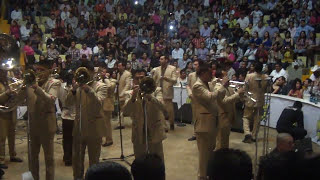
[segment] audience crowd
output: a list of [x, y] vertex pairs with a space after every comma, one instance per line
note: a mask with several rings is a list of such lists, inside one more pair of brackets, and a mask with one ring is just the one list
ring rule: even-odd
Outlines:
[[[264, 63], [263, 73], [270, 75], [272, 79], [272, 93], [287, 95], [299, 98], [303, 98], [319, 92], [320, 88], [320, 67], [316, 66], [317, 62], [316, 54], [320, 49], [319, 33], [320, 27], [320, 1], [313, 0], [155, 0], [29, 0], [8, 0], [7, 13], [10, 25], [10, 33], [18, 42], [25, 55], [25, 62], [26, 68], [31, 68], [33, 64], [39, 61], [50, 61], [53, 68], [60, 68], [63, 81], [71, 82], [73, 73], [82, 62], [92, 63], [97, 69], [106, 68], [111, 77], [115, 77], [117, 69], [116, 65], [118, 61], [125, 62], [127, 70], [133, 71], [140, 67], [151, 73], [153, 68], [159, 66], [159, 57], [165, 55], [177, 69], [178, 81], [177, 85], [186, 85], [188, 74], [194, 71], [193, 65], [194, 61], [207, 61], [212, 63], [212, 73], [222, 69], [227, 73], [230, 80], [244, 81], [247, 74], [254, 72], [255, 61]], [[252, 166], [250, 157], [243, 151], [224, 149], [215, 152], [214, 160], [208, 164], [211, 170], [208, 175], [212, 179], [234, 179], [229, 170], [233, 169], [238, 179], [252, 179]], [[311, 173], [303, 167], [319, 166], [319, 158], [310, 157], [306, 160], [295, 153], [263, 158], [261, 164], [262, 173], [267, 176], [263, 179], [279, 179], [275, 177], [301, 177], [299, 173]], [[165, 179], [164, 164], [155, 156], [148, 156], [143, 159], [136, 159], [131, 169], [134, 179], [138, 180], [149, 179]], [[108, 177], [112, 179], [132, 179], [129, 171], [120, 165], [113, 162], [106, 162], [91, 166], [86, 175], [87, 180]], [[310, 78], [302, 81], [303, 70], [310, 67], [313, 73]], [[94, 176], [99, 173], [106, 173], [106, 176]], [[234, 163], [224, 163], [226, 159]], [[294, 171], [300, 168], [306, 171]], [[211, 172], [216, 177], [211, 177]]]
[[247, 1], [239, 0], [235, 1], [225, 0], [200, 0], [196, 1], [186, 0], [181, 1], [175, 0], [135, 0], [57, 0], [33, 1], [20, 0], [18, 1], [9, 1], [8, 14], [11, 23], [10, 34], [18, 40], [25, 54], [27, 67], [40, 60], [52, 61], [53, 66], [72, 73], [77, 67], [78, 61], [88, 61], [96, 67], [106, 67], [111, 75], [116, 72], [116, 61], [126, 61], [128, 71], [141, 67], [150, 72], [155, 67], [159, 66], [159, 56], [166, 55], [170, 60], [171, 64], [177, 67], [177, 74], [179, 78], [177, 85], [181, 82], [185, 85], [188, 74], [194, 70], [192, 65], [195, 60], [208, 61], [212, 62], [213, 75], [217, 69], [225, 69], [228, 73], [229, 79], [243, 81], [247, 73], [252, 73], [254, 62], [261, 61], [264, 65], [263, 72], [273, 77], [272, 93], [281, 94], [300, 98], [311, 93], [318, 92], [319, 70], [317, 66], [313, 68], [315, 73], [310, 78], [303, 82], [301, 80], [303, 69], [316, 65], [316, 52], [320, 50], [319, 41], [320, 18], [320, 2], [315, 0], [256, 0]]

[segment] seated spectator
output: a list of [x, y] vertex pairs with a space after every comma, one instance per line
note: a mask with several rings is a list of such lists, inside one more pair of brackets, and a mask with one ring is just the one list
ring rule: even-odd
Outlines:
[[226, 44], [227, 46], [227, 41], [224, 36], [220, 33], [218, 34], [217, 45], [217, 53], [220, 53], [221, 50], [225, 49]]
[[272, 45], [277, 44], [278, 44], [279, 49], [282, 49], [283, 47], [283, 41], [284, 41], [282, 37], [281, 37], [279, 32], [275, 32], [273, 37], [272, 38]]
[[208, 49], [205, 47], [205, 43], [203, 42], [201, 42], [200, 46], [201, 47], [197, 49], [197, 54], [198, 58], [204, 61], [206, 60], [206, 57], [209, 53]]
[[268, 31], [265, 31], [262, 43], [266, 49], [267, 50], [269, 50], [271, 48], [272, 44], [272, 42]]
[[79, 49], [75, 47], [76, 43], [77, 42], [73, 41], [72, 40], [71, 45], [68, 50], [66, 54], [66, 55], [70, 55], [72, 60], [72, 61], [76, 61], [79, 60], [80, 56], [80, 51]]
[[268, 51], [265, 49], [264, 44], [260, 44], [256, 52], [256, 56], [255, 54], [257, 60], [262, 63], [265, 64], [267, 63], [268, 59]]
[[292, 86], [292, 87], [288, 94], [288, 96], [290, 96], [298, 98], [303, 98], [303, 94], [302, 83], [300, 79], [297, 78], [293, 81]]
[[283, 76], [286, 80], [288, 79], [288, 75], [287, 73], [282, 67], [281, 63], [276, 63], [274, 67], [276, 68], [271, 72], [270, 76], [272, 77], [272, 81], [275, 82], [275, 80], [279, 77]]
[[292, 136], [290, 134], [286, 133], [279, 133], [277, 136], [276, 141], [276, 145], [275, 149], [269, 154], [277, 154], [287, 152], [293, 151], [294, 149], [294, 140]]
[[310, 96], [312, 84], [312, 80], [308, 78], [303, 82], [303, 97], [306, 97], [304, 96], [309, 95]]
[[287, 67], [288, 77], [287, 81], [289, 82], [295, 80], [297, 78], [301, 78], [302, 76], [302, 68], [300, 64], [296, 61], [294, 61], [291, 66]]
[[51, 63], [52, 65], [54, 60], [55, 61], [59, 56], [59, 52], [58, 52], [54, 43], [51, 43], [51, 44], [48, 50], [47, 51], [47, 59], [52, 62]]
[[172, 51], [172, 55], [171, 53], [173, 59], [176, 60], [182, 61], [181, 60], [183, 59], [184, 51], [180, 46], [180, 44], [178, 41], [175, 45], [175, 47]]
[[308, 41], [307, 43], [306, 35], [305, 31], [301, 31], [300, 35], [297, 39], [296, 44], [296, 50], [295, 48], [294, 52], [300, 54], [305, 53], [308, 46]]
[[28, 22], [25, 26], [23, 24], [20, 28], [21, 40], [24, 41], [25, 41], [30, 38], [31, 28], [31, 23]]
[[306, 21], [305, 19], [301, 19], [300, 24], [301, 25], [296, 28], [296, 32], [294, 38], [296, 39], [301, 36], [301, 34], [304, 30], [305, 36], [305, 37], [309, 36], [310, 32], [314, 31], [314, 28], [308, 25], [306, 25]]
[[269, 32], [270, 37], [274, 37], [274, 33], [278, 32], [276, 33], [280, 32], [279, 31], [278, 27], [275, 26], [275, 22], [273, 21], [271, 21], [270, 24], [271, 25], [265, 28], [265, 32]]
[[50, 16], [51, 17], [47, 19], [46, 22], [45, 27], [46, 25], [46, 32], [51, 32], [56, 26], [56, 19], [55, 14], [51, 14]]
[[239, 43], [238, 43], [240, 48], [244, 51], [246, 51], [249, 45], [250, 41], [250, 35], [248, 31], [245, 31], [243, 36], [240, 38]]
[[258, 32], [254, 32], [250, 41], [250, 43], [254, 43], [256, 45], [254, 46], [258, 46], [262, 43], [262, 39], [259, 37], [258, 36]]
[[273, 67], [275, 63], [280, 62], [281, 62], [281, 61], [283, 57], [281, 52], [279, 48], [277, 43], [275, 44], [274, 44], [269, 52], [268, 59], [268, 64], [271, 64]]
[[25, 60], [26, 60], [26, 64], [27, 66], [31, 66], [35, 63], [35, 59], [34, 55], [35, 53], [31, 45], [31, 41], [29, 39], [25, 41], [25, 46], [23, 48], [24, 53], [26, 57]]
[[299, 101], [295, 101], [293, 105], [294, 106], [289, 106], [284, 109], [281, 114], [278, 120], [276, 128], [278, 133], [287, 133], [291, 135], [294, 139], [295, 140], [302, 139], [307, 135], [307, 131], [304, 128], [304, 118], [302, 108], [302, 103]]
[[79, 29], [78, 27], [75, 31], [75, 37], [77, 38], [78, 42], [82, 43], [83, 42], [86, 40], [87, 36], [87, 30], [82, 22], [79, 27]]
[[310, 32], [309, 38], [307, 40], [308, 47], [307, 48], [307, 57], [308, 55], [307, 61], [307, 65], [314, 66], [315, 63], [314, 58], [316, 53], [320, 51], [320, 39], [315, 36], [317, 35], [313, 32]]
[[200, 35], [205, 38], [206, 38], [210, 37], [211, 29], [208, 25], [208, 22], [204, 22], [203, 25], [203, 26], [200, 30]]
[[[275, 94], [283, 94], [283, 88], [285, 87], [286, 83], [286, 79], [282, 76], [280, 77], [278, 77], [273, 84], [272, 89], [272, 93]], [[286, 92], [285, 96], [287, 94]]]
[[10, 35], [12, 35], [15, 39], [19, 41], [20, 39], [21, 34], [20, 33], [20, 27], [17, 22], [16, 20], [13, 20], [10, 27]]
[[[252, 168], [252, 162], [250, 156], [245, 152], [240, 150], [232, 149], [219, 149], [221, 150], [214, 151], [212, 157], [209, 161], [208, 166], [208, 170], [207, 174], [209, 178], [209, 180], [236, 180], [234, 179], [241, 180], [251, 180], [253, 175]], [[230, 169], [232, 169], [232, 173], [229, 173]]]
[[16, 5], [14, 9], [11, 13], [10, 18], [11, 16], [12, 21], [17, 21], [22, 20], [22, 14], [21, 10], [20, 10], [18, 5]]
[[187, 64], [190, 62], [192, 62], [191, 58], [190, 60], [187, 54], [185, 52], [183, 55], [183, 59], [180, 60], [179, 58], [178, 62], [178, 66], [180, 69], [184, 69], [187, 68]]
[[246, 51], [244, 55], [244, 57], [245, 55], [250, 63], [251, 63], [255, 62], [256, 58], [255, 57], [257, 51], [255, 43], [250, 43], [250, 45]]
[[102, 162], [97, 164], [95, 164], [89, 167], [87, 171], [85, 176], [85, 180], [104, 180], [108, 179], [113, 180], [132, 180], [131, 175], [127, 168], [120, 164], [115, 162], [107, 161], [106, 162]]
[[283, 41], [283, 46], [286, 47], [291, 47], [289, 48], [294, 47], [294, 42], [292, 36], [291, 38], [291, 34], [290, 31], [286, 31], [285, 34], [285, 39]]
[[192, 61], [189, 61], [186, 66], [185, 68], [186, 72], [187, 77], [190, 73], [194, 72], [193, 63]]
[[244, 54], [242, 49], [237, 46], [239, 45], [235, 44], [232, 46], [232, 50], [236, 58], [236, 61], [239, 62], [242, 60]]
[[182, 86], [185, 87], [187, 85], [188, 79], [187, 81], [188, 77], [187, 79], [186, 69], [181, 69], [179, 73], [179, 75], [177, 79], [177, 84], [176, 82], [175, 86], [180, 86], [178, 87]]
[[229, 62], [233, 63], [235, 60], [235, 56], [231, 50], [231, 46], [229, 44], [226, 48], [225, 53], [224, 51], [224, 55], [225, 57], [227, 62]]
[[263, 38], [265, 31], [265, 26], [264, 26], [262, 21], [260, 21], [256, 27], [255, 25], [253, 29], [252, 30], [252, 35], [254, 35], [254, 33], [258, 33], [257, 34], [256, 38]]
[[111, 33], [113, 36], [116, 35], [116, 30], [112, 23], [110, 21], [108, 25], [108, 26], [105, 30], [106, 34]]
[[150, 64], [151, 60], [148, 58], [147, 53], [143, 53], [141, 57], [138, 61], [138, 67], [142, 69], [146, 70], [146, 72], [150, 71]]
[[135, 180], [165, 180], [166, 178], [165, 170], [165, 166], [162, 160], [159, 156], [153, 154], [149, 154], [135, 159], [132, 164], [131, 168], [131, 172], [134, 179]]
[[81, 57], [84, 53], [88, 58], [90, 61], [92, 57], [92, 51], [90, 47], [87, 47], [87, 44], [85, 43], [81, 45], [83, 46], [82, 47], [80, 51], [80, 55]]

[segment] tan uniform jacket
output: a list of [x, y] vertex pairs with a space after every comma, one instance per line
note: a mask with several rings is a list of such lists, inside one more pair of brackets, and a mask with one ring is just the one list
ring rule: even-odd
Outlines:
[[[151, 143], [158, 143], [165, 139], [166, 137], [162, 121], [163, 117], [163, 111], [165, 111], [165, 107], [164, 107], [162, 95], [161, 88], [158, 87], [152, 95], [152, 99], [146, 102], [147, 116], [148, 133], [148, 137]], [[141, 98], [137, 98], [135, 102], [132, 102], [132, 90], [126, 92], [127, 95], [126, 102], [123, 109], [124, 113], [130, 116], [132, 120], [132, 142], [141, 144], [145, 143], [144, 124], [144, 115], [143, 106]]]
[[196, 74], [196, 72], [193, 72], [189, 74], [188, 77], [188, 82], [186, 88], [188, 96], [191, 97], [192, 95], [192, 88], [194, 84], [198, 78]]
[[214, 88], [214, 84], [210, 82], [207, 86], [199, 77], [198, 79], [194, 85], [193, 84], [192, 93], [194, 98], [194, 102], [196, 109], [196, 111], [195, 132], [210, 132], [215, 125], [212, 123], [216, 123], [214, 120], [218, 113], [217, 101], [216, 101], [218, 96], [220, 97], [224, 97], [225, 93], [225, 91], [220, 89], [215, 91]]
[[107, 90], [106, 97], [103, 102], [103, 110], [106, 111], [114, 111], [115, 94], [116, 82], [116, 80], [112, 79], [106, 79], [102, 81], [106, 84], [107, 87]]
[[[215, 87], [215, 90], [219, 90], [220, 89], [226, 92], [224, 97], [218, 97], [217, 100], [219, 116], [219, 122], [222, 127], [223, 125], [224, 124], [228, 125], [231, 123], [231, 124], [235, 122], [235, 118], [236, 112], [235, 103], [240, 100], [240, 95], [234, 91], [234, 89], [229, 87], [227, 88], [222, 85], [219, 83], [217, 83]], [[227, 120], [226, 119], [230, 121], [230, 122], [223, 122]]]
[[[66, 106], [76, 105], [76, 116], [73, 131], [73, 135], [78, 135], [79, 133], [80, 111], [81, 111], [81, 136], [84, 137], [103, 137], [105, 132], [106, 132], [106, 128], [104, 124], [104, 113], [102, 107], [103, 100], [105, 99], [107, 90], [107, 86], [103, 83], [94, 81], [89, 86], [91, 87], [88, 92], [83, 91], [79, 87], [74, 95], [70, 90], [68, 94], [66, 100]], [[81, 110], [80, 109], [80, 103], [81, 105]]]
[[126, 70], [122, 73], [121, 77], [119, 72], [117, 75], [117, 79], [119, 88], [119, 100], [121, 101], [125, 101], [125, 92], [131, 89], [131, 82], [132, 76], [130, 72]]
[[254, 103], [252, 100], [246, 99], [245, 104], [245, 106], [250, 107], [261, 107], [264, 105], [264, 101], [265, 99], [264, 94], [266, 93], [267, 89], [268, 80], [265, 79], [267, 79], [267, 75], [261, 74], [259, 74], [255, 72], [247, 75], [245, 81], [247, 84], [247, 88], [248, 92], [254, 93], [252, 94], [252, 98], [256, 100], [258, 102]]
[[30, 87], [25, 90], [18, 93], [16, 97], [20, 103], [24, 101], [27, 97], [27, 103], [28, 111], [30, 118], [30, 136], [36, 136], [53, 135], [56, 131], [56, 116], [55, 101], [58, 95], [59, 90], [61, 83], [61, 81], [53, 78], [49, 78], [45, 84], [41, 87], [39, 87], [35, 90]]
[[[167, 100], [167, 99], [169, 100], [174, 98], [174, 91], [173, 87], [176, 83], [177, 82], [176, 69], [174, 66], [168, 65], [164, 73], [164, 77], [167, 77], [168, 79], [169, 80], [161, 80], [161, 73], [162, 74], [161, 70], [161, 66], [154, 68], [153, 74], [153, 78], [155, 81], [157, 87], [161, 87], [162, 89], [162, 93], [163, 99]], [[162, 88], [161, 85], [161, 81], [162, 81]]]
[[[0, 112], [0, 128], [6, 128], [5, 124], [8, 124], [4, 121], [12, 121], [14, 125], [15, 123], [17, 118], [17, 114], [16, 107], [13, 111], [9, 112]], [[7, 101], [8, 101], [10, 97], [7, 95], [6, 95], [5, 91], [6, 91], [5, 87], [1, 82], [0, 85], [0, 105], [6, 106], [5, 105]], [[0, 129], [0, 137], [5, 137], [7, 135], [8, 129]]]
[[66, 105], [66, 98], [69, 91], [71, 91], [72, 87], [70, 86], [68, 87], [66, 83], [62, 83], [61, 86], [58, 96], [59, 99], [62, 105], [61, 113], [61, 117], [62, 119], [73, 120], [75, 119], [76, 113], [75, 105], [69, 106]]

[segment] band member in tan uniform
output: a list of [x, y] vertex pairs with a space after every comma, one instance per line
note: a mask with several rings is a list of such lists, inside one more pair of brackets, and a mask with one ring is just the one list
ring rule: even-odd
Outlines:
[[17, 102], [23, 102], [26, 98], [29, 116], [30, 130], [30, 160], [29, 168], [35, 180], [39, 180], [39, 159], [40, 147], [42, 147], [44, 152], [45, 162], [46, 168], [46, 180], [54, 180], [54, 137], [56, 130], [56, 116], [55, 103], [61, 83], [61, 81], [49, 76], [52, 73], [48, 70], [50, 67], [49, 63], [45, 61], [41, 61], [33, 66], [36, 71], [37, 77], [37, 82], [36, 82], [24, 89], [19, 92], [16, 97], [18, 99]]
[[[235, 93], [235, 88], [233, 88], [229, 86], [224, 86], [220, 84], [220, 81], [218, 81], [215, 86], [215, 90], [220, 91], [218, 90], [222, 90], [226, 92], [224, 97], [218, 97], [217, 99], [218, 109], [219, 115], [218, 132], [216, 140], [216, 150], [218, 149], [225, 148], [229, 148], [229, 138], [232, 125], [235, 121], [236, 115], [236, 110], [235, 103], [239, 101], [242, 97], [244, 93], [244, 89], [243, 87], [239, 87]], [[218, 70], [216, 73], [216, 77], [219, 79], [227, 78], [227, 71], [223, 70], [222, 71], [222, 72]]]
[[[252, 98], [256, 100], [256, 102], [253, 102], [253, 101], [249, 99], [245, 101], [245, 106], [243, 118], [243, 126], [245, 137], [243, 141], [244, 143], [248, 143], [255, 142], [258, 134], [261, 118], [263, 114], [264, 98], [265, 100], [264, 94], [266, 93], [268, 82], [267, 75], [265, 75], [261, 73], [263, 66], [261, 63], [256, 63], [255, 66], [255, 72], [247, 75], [245, 81], [247, 85], [247, 91], [252, 93]], [[253, 124], [253, 128], [254, 129], [250, 130], [250, 126], [251, 122]]]
[[143, 102], [141, 92], [139, 86], [139, 81], [146, 76], [146, 71], [142, 69], [139, 69], [135, 72], [133, 81], [134, 85], [133, 90], [127, 91], [127, 96], [123, 111], [131, 117], [132, 121], [132, 140], [134, 151], [135, 157], [137, 158], [147, 154], [146, 149], [146, 143], [145, 122], [148, 126], [147, 131], [148, 145], [149, 153], [159, 155], [164, 161], [164, 157], [162, 141], [166, 138], [165, 132], [162, 121], [163, 119], [163, 115], [167, 116], [163, 101], [161, 89], [160, 87], [157, 87], [155, 91], [151, 94], [144, 95], [146, 106], [147, 122], [144, 119], [144, 115]]
[[[168, 64], [168, 57], [164, 56], [161, 56], [159, 62], [160, 60], [160, 66], [153, 69], [153, 79], [154, 79], [157, 86], [157, 87], [161, 87], [163, 99], [164, 99], [164, 103], [167, 111], [169, 115], [170, 130], [174, 130], [174, 109], [172, 100], [174, 97], [174, 91], [173, 87], [176, 83], [177, 79], [176, 69], [175, 67]], [[167, 124], [165, 123], [166, 128], [165, 126], [166, 132], [168, 129]]]
[[[194, 105], [193, 100], [192, 88], [194, 84], [198, 78], [196, 72], [192, 72], [192, 73], [189, 74], [188, 78], [188, 82], [186, 88], [188, 96], [191, 100], [192, 114], [192, 121], [194, 125], [195, 121], [196, 109]], [[195, 60], [193, 63], [193, 68], [194, 66], [195, 71], [198, 71], [197, 70], [199, 66], [199, 60]], [[192, 137], [187, 140], [192, 141], [196, 140], [196, 136], [195, 132], [194, 132]]]
[[72, 149], [73, 139], [72, 135], [74, 120], [76, 115], [75, 106], [76, 105], [67, 106], [65, 101], [68, 93], [71, 89], [72, 88], [71, 84], [67, 84], [66, 82], [61, 84], [61, 86], [58, 98], [61, 106], [62, 129], [63, 133], [63, 152], [64, 150], [63, 160], [66, 166], [71, 166], [72, 164]]
[[[118, 86], [119, 98], [119, 103], [121, 111], [122, 111], [123, 106], [125, 102], [125, 92], [131, 89], [131, 83], [132, 77], [130, 72], [126, 70], [125, 71], [126, 66], [126, 62], [122, 61], [121, 61], [117, 63], [118, 72], [117, 77]], [[122, 124], [122, 127], [120, 127], [120, 123], [115, 129], [120, 129], [120, 128], [124, 129], [125, 128]], [[122, 112], [121, 113], [121, 117], [120, 119], [122, 123], [124, 122], [123, 119], [124, 118]]]
[[112, 131], [111, 118], [112, 120], [112, 112], [114, 111], [115, 93], [116, 84], [116, 80], [111, 78], [109, 73], [107, 73], [107, 69], [103, 68], [101, 74], [102, 78], [101, 81], [107, 85], [107, 90], [106, 97], [103, 102], [103, 108], [105, 119], [106, 130], [105, 135], [105, 140], [102, 146], [107, 147], [105, 146], [109, 146], [113, 144]]
[[[8, 139], [9, 154], [10, 156], [10, 162], [22, 162], [21, 158], [16, 157], [15, 142], [15, 131], [17, 115], [17, 109], [13, 107], [13, 110], [2, 112], [0, 110], [0, 164], [0, 168], [5, 169], [9, 168], [8, 167], [5, 163], [5, 147], [6, 139]], [[0, 70], [0, 105], [5, 106], [7, 101], [9, 100], [12, 94], [9, 89], [8, 84], [9, 83], [6, 77], [7, 75], [6, 71], [2, 70]]]
[[[222, 90], [214, 90], [214, 86], [211, 82], [212, 78], [212, 74], [211, 67], [208, 63], [200, 64], [198, 71], [197, 70], [198, 79], [193, 86], [192, 90], [193, 98], [195, 104], [195, 108], [197, 108], [196, 113], [195, 129], [197, 144], [199, 152], [199, 180], [207, 180], [207, 165], [210, 158], [215, 148], [218, 123], [218, 116], [217, 97], [224, 97], [226, 91]], [[228, 81], [227, 79], [223, 79], [222, 84], [225, 85]]]
[[[84, 160], [86, 147], [88, 147], [89, 165], [90, 166], [99, 162], [99, 160], [101, 149], [102, 137], [105, 136], [106, 129], [105, 124], [103, 108], [102, 107], [103, 101], [106, 97], [107, 87], [104, 83], [96, 81], [92, 81], [94, 72], [94, 66], [89, 64], [85, 64], [80, 67], [82, 71], [88, 71], [91, 80], [87, 83], [83, 84], [79, 84], [73, 80], [72, 89], [68, 94], [66, 100], [66, 106], [75, 105], [76, 109], [76, 115], [74, 123], [73, 134], [73, 150], [72, 155], [73, 175], [75, 180], [83, 179], [84, 169]], [[76, 72], [80, 70], [79, 68]]]

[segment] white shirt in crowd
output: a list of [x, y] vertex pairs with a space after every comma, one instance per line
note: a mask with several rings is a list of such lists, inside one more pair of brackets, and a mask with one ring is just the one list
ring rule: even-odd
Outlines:
[[47, 26], [50, 30], [55, 28], [56, 22], [56, 20], [54, 19], [48, 18], [46, 22]]
[[182, 60], [183, 58], [184, 50], [181, 48], [180, 47], [177, 51], [176, 47], [172, 52], [172, 57], [173, 59], [177, 59]]
[[176, 19], [179, 23], [181, 19], [181, 15], [184, 14], [184, 10], [181, 9], [180, 11], [176, 11], [175, 14], [175, 21]]
[[187, 81], [188, 83], [188, 78], [186, 77], [185, 79], [181, 79], [179, 76], [177, 79], [177, 83], [174, 85], [177, 86], [181, 87], [181, 83], [183, 87], [186, 87], [187, 83], [188, 85]]
[[20, 29], [21, 37], [24, 39], [30, 36], [31, 28], [29, 29], [26, 28], [26, 26], [21, 26]]
[[62, 11], [60, 16], [63, 21], [64, 21], [69, 17], [70, 13], [69, 11], [65, 12], [66, 11]]
[[19, 11], [13, 10], [11, 13], [11, 19], [14, 20], [18, 20], [16, 21], [22, 20], [22, 15], [21, 11], [17, 10]]
[[249, 61], [254, 61], [255, 60], [255, 56], [257, 49], [249, 49], [251, 48], [247, 49], [247, 50], [244, 55], [245, 56], [247, 56]]
[[249, 19], [246, 15], [246, 17], [242, 18], [244, 19], [240, 18], [238, 19], [237, 22], [238, 23], [240, 24], [240, 28], [244, 30], [244, 29], [248, 27], [249, 23]]
[[253, 10], [251, 14], [253, 17], [253, 25], [259, 24], [258, 23], [263, 15], [263, 14], [259, 9], [258, 11], [254, 10], [254, 12]]
[[286, 81], [288, 78], [288, 74], [283, 68], [278, 72], [275, 70], [272, 71], [270, 75], [271, 77], [272, 75], [272, 80], [273, 82], [278, 78], [282, 76], [285, 77]]

